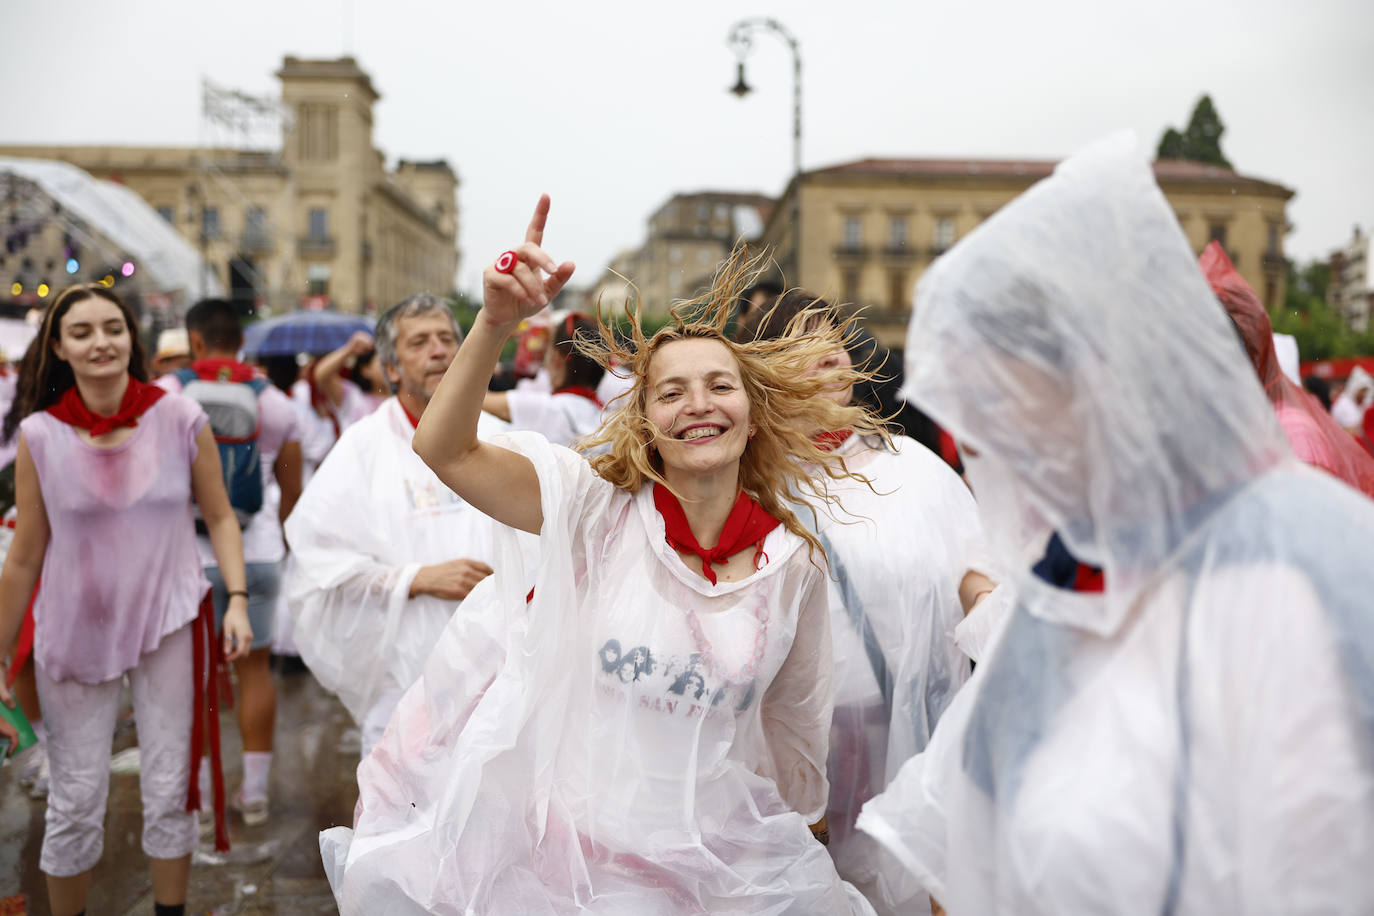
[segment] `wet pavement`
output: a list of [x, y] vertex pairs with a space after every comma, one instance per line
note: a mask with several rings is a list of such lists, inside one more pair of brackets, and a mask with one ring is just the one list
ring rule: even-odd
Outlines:
[[[231, 851], [216, 854], [212, 841], [203, 842], [193, 860], [187, 914], [269, 916], [337, 913], [319, 858], [318, 831], [351, 821], [356, 795], [354, 776], [359, 757], [359, 735], [344, 708], [307, 673], [276, 675], [278, 690], [277, 722], [271, 784], [271, 816], [266, 824], [249, 828], [230, 810]], [[144, 916], [153, 912], [151, 885], [140, 843], [141, 819], [137, 771], [130, 767], [135, 741], [133, 722], [126, 706], [116, 734], [103, 857], [95, 869], [87, 916]], [[38, 866], [46, 803], [30, 800], [18, 783], [17, 766], [0, 769], [0, 915], [49, 914], [44, 880]], [[231, 794], [238, 788], [241, 769], [239, 734], [232, 710], [221, 713], [227, 791]]]

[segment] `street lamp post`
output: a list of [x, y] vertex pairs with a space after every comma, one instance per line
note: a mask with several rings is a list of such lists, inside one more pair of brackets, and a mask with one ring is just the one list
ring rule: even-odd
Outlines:
[[738, 61], [737, 81], [729, 91], [741, 98], [753, 90], [745, 81], [744, 62], [751, 49], [755, 32], [764, 31], [774, 34], [787, 44], [793, 59], [793, 165], [792, 174], [795, 187], [793, 219], [793, 266], [798, 275], [796, 279], [800, 283], [801, 235], [801, 119], [801, 60], [799, 43], [794, 35], [776, 20], [769, 18], [750, 18], [738, 22], [731, 28], [726, 41], [736, 54]]

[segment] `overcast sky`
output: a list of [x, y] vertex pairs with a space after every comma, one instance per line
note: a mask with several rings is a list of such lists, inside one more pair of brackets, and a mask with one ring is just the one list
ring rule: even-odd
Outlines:
[[1301, 260], [1324, 255], [1347, 240], [1353, 224], [1374, 225], [1374, 3], [1369, 0], [1151, 0], [1126, 4], [1087, 0], [760, 2], [422, 2], [418, 0], [246, 0], [214, 4], [167, 0], [0, 0], [0, 143], [194, 144], [208, 138], [199, 111], [201, 77], [254, 93], [277, 94], [275, 71], [286, 53], [308, 58], [354, 54], [382, 96], [375, 113], [375, 142], [389, 160], [446, 158], [461, 176], [461, 288], [476, 290], [482, 266], [518, 240], [539, 191], [554, 197], [546, 248], [579, 264], [577, 282], [590, 283], [616, 252], [641, 242], [647, 216], [673, 192], [712, 189], [781, 192], [791, 170], [791, 59], [781, 42], [761, 34], [747, 63], [755, 93], [742, 101], [724, 92], [735, 78], [735, 59], [724, 39], [741, 17], [774, 16], [799, 38], [803, 60], [803, 165], [814, 168], [868, 156], [1060, 157], [1120, 127], [1134, 128], [1148, 153], [1168, 124], [1182, 128], [1198, 95], [1209, 91], [1226, 126], [1222, 148], [1240, 171], [1294, 188], [1287, 251]]

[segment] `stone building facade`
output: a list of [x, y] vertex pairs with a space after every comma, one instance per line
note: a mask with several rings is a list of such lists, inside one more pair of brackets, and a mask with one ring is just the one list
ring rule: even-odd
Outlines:
[[[888, 347], [902, 347], [916, 281], [934, 259], [1006, 203], [1052, 172], [1055, 162], [1039, 161], [898, 159], [865, 159], [807, 172], [790, 183], [773, 209], [758, 243], [772, 250], [787, 286], [799, 286], [840, 303], [867, 306], [867, 325]], [[1286, 207], [1294, 192], [1278, 184], [1209, 165], [1184, 161], [1155, 162], [1155, 175], [1196, 252], [1214, 239], [1221, 240], [1242, 274], [1269, 306], [1282, 302], [1286, 275], [1282, 241], [1288, 230]]]
[[289, 114], [280, 149], [96, 146], [0, 146], [0, 155], [67, 161], [100, 178], [119, 182], [135, 191], [204, 253], [208, 269], [245, 309], [264, 306], [277, 313], [304, 305], [330, 304], [344, 311], [373, 311], [420, 291], [446, 295], [453, 289], [458, 266], [458, 177], [446, 161], [402, 161], [390, 171], [373, 143], [373, 109], [379, 98], [368, 74], [351, 58], [308, 60], [287, 56], [279, 72], [282, 105]]

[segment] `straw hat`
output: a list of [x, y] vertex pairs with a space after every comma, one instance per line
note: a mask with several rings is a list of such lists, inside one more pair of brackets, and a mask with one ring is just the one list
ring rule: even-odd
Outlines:
[[158, 338], [156, 352], [154, 358], [159, 360], [169, 358], [190, 355], [188, 332], [183, 328], [175, 328], [161, 331]]

